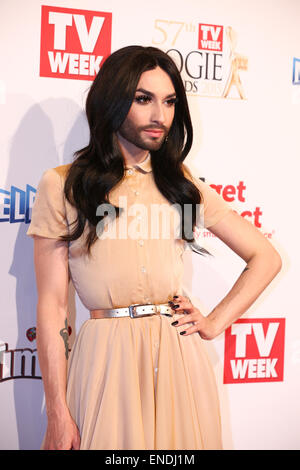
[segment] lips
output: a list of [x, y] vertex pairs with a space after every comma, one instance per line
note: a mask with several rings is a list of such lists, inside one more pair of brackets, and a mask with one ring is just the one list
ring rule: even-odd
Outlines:
[[164, 131], [160, 129], [145, 129], [144, 132], [148, 135], [152, 137], [161, 137], [159, 136], [163, 135]]

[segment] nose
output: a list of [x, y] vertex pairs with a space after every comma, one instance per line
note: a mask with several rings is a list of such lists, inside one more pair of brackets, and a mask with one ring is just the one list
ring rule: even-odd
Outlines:
[[152, 114], [151, 119], [152, 117], [152, 122], [154, 122], [158, 124], [164, 125], [166, 121], [166, 111], [164, 108], [163, 104], [158, 102], [154, 104], [152, 110]]

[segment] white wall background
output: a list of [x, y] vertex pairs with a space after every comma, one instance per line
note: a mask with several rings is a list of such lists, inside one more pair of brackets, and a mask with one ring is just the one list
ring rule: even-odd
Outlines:
[[[195, 132], [194, 146], [186, 162], [196, 175], [205, 177], [209, 183], [237, 186], [241, 180], [246, 185], [245, 202], [233, 201], [232, 206], [239, 212], [261, 208], [262, 232], [272, 234], [270, 240], [283, 257], [283, 267], [280, 273], [242, 318], [286, 318], [284, 381], [278, 382], [223, 384], [224, 334], [206, 345], [216, 372], [222, 407], [224, 448], [229, 449], [300, 449], [299, 421], [300, 417], [299, 394], [300, 347], [299, 290], [300, 268], [299, 243], [299, 133], [300, 87], [292, 83], [293, 57], [300, 57], [300, 3], [296, 0], [219, 0], [153, 1], [147, 4], [136, 0], [113, 0], [100, 2], [96, 0], [47, 0], [46, 5], [88, 10], [112, 12], [112, 51], [129, 44], [156, 45], [164, 50], [174, 47], [185, 53], [197, 49], [197, 27], [198, 23], [231, 26], [237, 34], [237, 52], [248, 58], [248, 69], [239, 71], [246, 99], [241, 101], [234, 86], [226, 99], [215, 96], [213, 87], [206, 96], [188, 95]], [[1, 159], [0, 179], [1, 215], [6, 206], [3, 191], [11, 192], [12, 185], [25, 191], [26, 184], [36, 187], [44, 169], [72, 162], [72, 153], [85, 145], [88, 135], [84, 114], [84, 103], [90, 81], [39, 77], [41, 19], [41, 0], [0, 0], [0, 96], [1, 130], [0, 137]], [[36, 294], [33, 261], [33, 241], [26, 236], [28, 223], [1, 221], [1, 246], [0, 345], [7, 344], [10, 349], [36, 348], [35, 341], [29, 342], [25, 331], [35, 325]], [[39, 449], [46, 425], [42, 384], [41, 380], [20, 378], [0, 382], [0, 449]], [[185, 257], [186, 268], [185, 287], [206, 314], [222, 299], [240, 274], [245, 263], [217, 238], [201, 238], [201, 244], [215, 254], [214, 258], [202, 258], [190, 252]], [[155, 27], [156, 19], [182, 22], [191, 27], [180, 32], [175, 45], [171, 45], [175, 33], [164, 23], [168, 36], [163, 43], [157, 44], [163, 37]], [[88, 315], [71, 288], [70, 303], [73, 314], [73, 339], [81, 323]], [[224, 34], [224, 65], [229, 69], [229, 46]]]

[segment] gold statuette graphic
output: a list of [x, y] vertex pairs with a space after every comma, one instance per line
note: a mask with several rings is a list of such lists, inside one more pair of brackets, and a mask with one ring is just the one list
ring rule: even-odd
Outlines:
[[226, 28], [226, 32], [229, 43], [230, 49], [230, 54], [229, 59], [231, 63], [230, 65], [230, 69], [228, 78], [223, 92], [222, 97], [227, 98], [227, 97], [232, 86], [235, 85], [239, 93], [241, 99], [246, 99], [245, 94], [242, 87], [241, 81], [239, 75], [239, 70], [248, 70], [248, 58], [239, 54], [235, 52], [237, 41], [237, 36], [234, 30], [230, 26]]

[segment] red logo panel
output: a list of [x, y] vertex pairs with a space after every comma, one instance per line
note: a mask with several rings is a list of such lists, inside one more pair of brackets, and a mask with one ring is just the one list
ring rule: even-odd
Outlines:
[[102, 63], [111, 52], [111, 37], [112, 17], [112, 13], [82, 10], [47, 6], [42, 6], [41, 31], [40, 68], [40, 76], [70, 79], [93, 80], [99, 70]]
[[199, 29], [198, 48], [202, 50], [215, 51], [223, 52], [223, 26], [217, 25], [199, 24]]
[[283, 381], [284, 361], [285, 318], [269, 318], [267, 319], [240, 319], [225, 331], [224, 375], [224, 384], [241, 383]]

